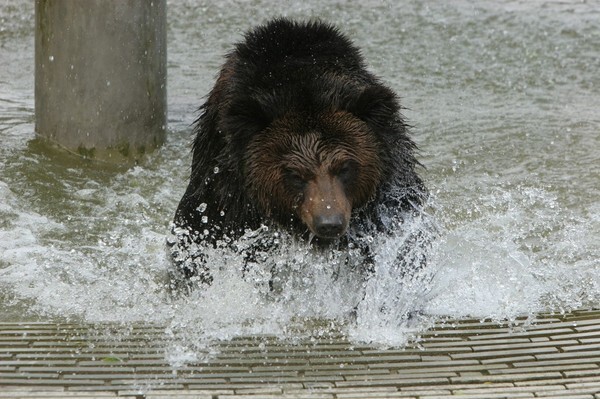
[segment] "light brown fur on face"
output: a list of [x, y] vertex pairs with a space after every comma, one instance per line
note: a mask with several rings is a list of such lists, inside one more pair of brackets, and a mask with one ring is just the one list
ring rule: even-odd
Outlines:
[[331, 175], [327, 169], [326, 165], [321, 165], [315, 177], [307, 183], [304, 192], [304, 200], [298, 210], [300, 218], [313, 234], [319, 237], [326, 238], [336, 238], [342, 235], [347, 229], [351, 215], [352, 205], [346, 195], [342, 182], [335, 176]]

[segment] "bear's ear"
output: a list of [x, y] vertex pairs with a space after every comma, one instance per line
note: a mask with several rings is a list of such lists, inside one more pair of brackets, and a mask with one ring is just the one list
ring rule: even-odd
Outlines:
[[264, 129], [272, 122], [272, 119], [264, 110], [259, 101], [249, 96], [236, 99], [230, 105], [225, 115], [224, 124], [224, 128], [229, 132], [233, 132], [238, 137], [250, 136], [255, 133]]
[[381, 85], [373, 85], [367, 87], [358, 95], [348, 101], [346, 109], [360, 119], [369, 124], [377, 126], [384, 126], [392, 124], [396, 120], [400, 107], [396, 94], [390, 89]]

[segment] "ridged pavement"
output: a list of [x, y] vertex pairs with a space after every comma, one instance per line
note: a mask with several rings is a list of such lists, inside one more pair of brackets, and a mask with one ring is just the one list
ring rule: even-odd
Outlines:
[[0, 398], [144, 398], [227, 399], [322, 398], [327, 399], [376, 398], [402, 398], [437, 399], [453, 397], [474, 399], [543, 397], [552, 398], [600, 399], [600, 310], [582, 310], [562, 315], [540, 315], [533, 324], [523, 321], [507, 326], [487, 321], [463, 320], [441, 323], [420, 335], [420, 340], [401, 349], [379, 349], [365, 345], [355, 345], [340, 337], [301, 340], [292, 344], [267, 336], [238, 338], [215, 344], [213, 356], [178, 367], [169, 364], [164, 338], [166, 330], [159, 326], [124, 326], [125, 334], [114, 326], [38, 323], [0, 323]]

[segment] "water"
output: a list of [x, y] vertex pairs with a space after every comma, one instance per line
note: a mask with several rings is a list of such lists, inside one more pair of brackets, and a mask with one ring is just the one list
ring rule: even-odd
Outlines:
[[[290, 2], [230, 2], [172, 1], [168, 11], [168, 76], [169, 132], [166, 144], [142, 165], [129, 168], [90, 163], [51, 149], [35, 140], [33, 97], [33, 3], [5, 0], [0, 5], [0, 292], [1, 321], [38, 320], [106, 322], [148, 322], [166, 325], [166, 336], [178, 336], [200, 348], [207, 338], [225, 339], [247, 333], [268, 333], [286, 337], [340, 332], [354, 340], [398, 345], [440, 316], [510, 319], [540, 311], [561, 311], [600, 304], [600, 32], [600, 10], [590, 2], [493, 1], [485, 2], [355, 2], [318, 1]], [[237, 255], [222, 253], [215, 265], [216, 281], [208, 290], [185, 297], [171, 297], [166, 288], [168, 263], [164, 246], [170, 220], [186, 185], [190, 162], [191, 124], [197, 115], [196, 109], [213, 84], [223, 56], [246, 29], [276, 15], [318, 17], [337, 23], [362, 49], [371, 69], [400, 94], [426, 169], [423, 174], [433, 195], [429, 210], [439, 227], [439, 236], [430, 252], [427, 275], [411, 281], [398, 281], [385, 259], [403, 237], [376, 243], [383, 266], [358, 294], [352, 272], [337, 273], [343, 254], [315, 255], [290, 239], [274, 260], [286, 274], [280, 295], [269, 295], [262, 270], [243, 280], [233, 265]], [[194, 359], [194, 347], [174, 345], [174, 358]], [[355, 317], [349, 316], [359, 301]]]

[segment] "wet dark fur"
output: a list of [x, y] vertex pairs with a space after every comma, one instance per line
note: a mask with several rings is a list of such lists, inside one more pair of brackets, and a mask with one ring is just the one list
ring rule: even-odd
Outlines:
[[[409, 137], [396, 94], [367, 70], [359, 50], [333, 26], [319, 22], [298, 23], [285, 19], [278, 19], [252, 30], [226, 57], [226, 61], [196, 123], [190, 183], [177, 209], [174, 221], [175, 227], [190, 231], [192, 240], [200, 240], [194, 232], [210, 231], [202, 240], [213, 244], [225, 235], [233, 239], [239, 237], [246, 228], [255, 229], [263, 224], [276, 225], [299, 236], [306, 236], [307, 229], [289, 207], [295, 198], [268, 199], [271, 194], [258, 193], [250, 176], [257, 176], [248, 168], [261, 168], [251, 155], [253, 151], [277, 151], [272, 137], [291, 135], [305, 135], [312, 131], [323, 132], [319, 139], [324, 146], [356, 147], [354, 128], [343, 129], [355, 119], [368, 131], [366, 139], [375, 150], [368, 153], [369, 159], [359, 159], [366, 165], [377, 165], [377, 172], [363, 180], [376, 182], [372, 188], [364, 189], [365, 183], [348, 185], [347, 194], [356, 198], [348, 231], [354, 234], [384, 232], [388, 228], [382, 220], [419, 208], [427, 193], [416, 171], [415, 145]], [[264, 150], [252, 143], [258, 142], [271, 131]], [[292, 189], [286, 187], [276, 192], [277, 196], [291, 195]], [[285, 176], [264, 176], [284, 183]], [[286, 128], [274, 135], [272, 129], [283, 124]], [[208, 205], [202, 214], [196, 209], [202, 202]], [[359, 151], [355, 156], [364, 158], [367, 151]], [[335, 124], [335, 133], [327, 134]], [[203, 216], [208, 217], [208, 224], [202, 221]], [[339, 123], [340, 114], [345, 121]]]

